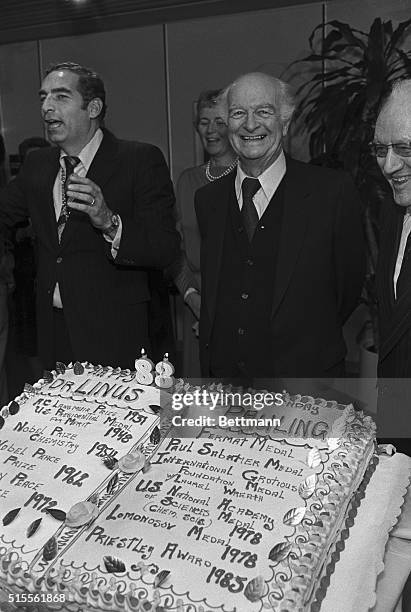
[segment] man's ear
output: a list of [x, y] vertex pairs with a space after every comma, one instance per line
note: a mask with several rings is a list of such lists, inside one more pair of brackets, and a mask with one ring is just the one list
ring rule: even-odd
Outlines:
[[102, 109], [103, 105], [102, 100], [99, 98], [95, 98], [90, 101], [88, 105], [88, 110], [89, 116], [92, 120], [98, 117]]

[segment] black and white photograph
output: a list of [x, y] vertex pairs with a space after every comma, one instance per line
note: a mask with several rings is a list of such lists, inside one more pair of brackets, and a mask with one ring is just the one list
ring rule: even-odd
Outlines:
[[0, 0], [0, 612], [411, 612], [411, 0]]

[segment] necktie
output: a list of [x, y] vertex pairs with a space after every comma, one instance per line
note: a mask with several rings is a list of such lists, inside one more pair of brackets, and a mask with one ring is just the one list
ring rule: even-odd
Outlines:
[[396, 287], [396, 297], [398, 300], [411, 285], [411, 231], [407, 238], [404, 254], [399, 276], [398, 277]]
[[248, 238], [251, 243], [254, 233], [259, 221], [259, 219], [257, 211], [253, 201], [253, 197], [260, 188], [262, 186], [257, 178], [247, 178], [242, 181], [242, 190], [243, 202], [241, 212], [244, 227], [247, 233]]
[[70, 210], [67, 205], [67, 198], [66, 194], [69, 178], [69, 177], [73, 172], [76, 166], [80, 163], [80, 158], [73, 156], [64, 156], [63, 158], [65, 165], [64, 183], [62, 180], [62, 206], [59, 217], [57, 222], [57, 226], [59, 242], [61, 241], [61, 237], [66, 223], [70, 214]]

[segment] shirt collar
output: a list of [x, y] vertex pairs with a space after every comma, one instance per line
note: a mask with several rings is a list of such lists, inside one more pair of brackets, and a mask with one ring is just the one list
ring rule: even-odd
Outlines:
[[[104, 136], [100, 127], [97, 130], [91, 139], [83, 148], [80, 152], [78, 156], [84, 168], [88, 171], [95, 156], [99, 148]], [[60, 164], [64, 169], [64, 163], [62, 158], [68, 155], [62, 150], [60, 150]]]
[[[283, 150], [278, 157], [262, 174], [257, 177], [260, 182], [262, 188], [267, 199], [267, 200], [271, 200], [286, 171], [286, 160]], [[237, 172], [235, 182], [235, 188], [238, 201], [242, 196], [241, 188], [243, 180], [248, 176], [242, 169], [239, 162], [237, 166]]]

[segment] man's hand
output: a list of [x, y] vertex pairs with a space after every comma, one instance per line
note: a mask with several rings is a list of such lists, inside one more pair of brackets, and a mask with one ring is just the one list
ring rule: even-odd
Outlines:
[[197, 291], [193, 291], [186, 297], [185, 301], [198, 321], [200, 318], [201, 296]]
[[[81, 177], [73, 173], [69, 178], [67, 193], [67, 206], [71, 209], [80, 211], [88, 215], [93, 226], [97, 229], [104, 231], [111, 226], [112, 211], [108, 208], [101, 190], [99, 186], [86, 177]], [[76, 201], [69, 201], [72, 199]]]

